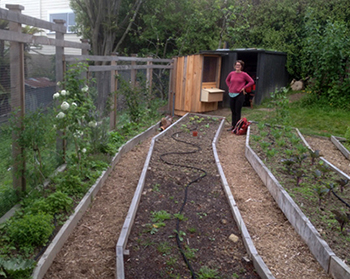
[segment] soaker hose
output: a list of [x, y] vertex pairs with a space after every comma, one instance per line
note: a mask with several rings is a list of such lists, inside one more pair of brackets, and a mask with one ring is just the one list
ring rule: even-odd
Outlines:
[[340, 197], [332, 190], [331, 191], [334, 195], [336, 197], [349, 208], [350, 208], [350, 205]]
[[[164, 157], [168, 155], [175, 154], [190, 154], [195, 153], [201, 151], [201, 147], [195, 144], [187, 142], [183, 140], [177, 138], [178, 134], [183, 133], [181, 132], [176, 132], [170, 136], [176, 141], [184, 143], [192, 146], [196, 148], [196, 150], [194, 150], [186, 152], [174, 152], [164, 153], [160, 155], [160, 159], [166, 164], [175, 166], [188, 168], [197, 170], [203, 172], [203, 175], [202, 175], [191, 181], [185, 186], [184, 200], [181, 206], [179, 214], [180, 213], [181, 214], [187, 202], [187, 199], [188, 187], [192, 184], [198, 181], [203, 178], [207, 175], [206, 171], [202, 169], [196, 167], [185, 165], [174, 163], [168, 161], [163, 158]], [[182, 248], [179, 232], [180, 232], [180, 220], [178, 217], [176, 220], [176, 239], [177, 245], [180, 251], [185, 262], [191, 273], [192, 279], [196, 279], [196, 275], [193, 269]], [[190, 131], [197, 129], [195, 128]]]

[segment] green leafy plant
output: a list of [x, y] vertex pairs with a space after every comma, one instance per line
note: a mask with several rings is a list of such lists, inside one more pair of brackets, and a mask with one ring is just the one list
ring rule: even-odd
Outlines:
[[260, 122], [260, 123], [257, 124], [257, 126], [260, 132], [261, 131], [265, 128], [265, 123]]
[[187, 218], [182, 214], [176, 213], [175, 212], [174, 217], [180, 220], [181, 221], [187, 220], [189, 218]]
[[288, 90], [287, 88], [283, 88], [279, 89], [276, 88], [275, 92], [271, 92], [271, 102], [269, 103], [269, 107], [272, 108], [273, 114], [274, 112], [274, 117], [271, 118], [271, 124], [274, 125], [286, 125], [290, 122], [289, 115], [290, 117], [289, 110], [289, 100], [287, 97]]
[[314, 190], [317, 195], [318, 199], [318, 204], [320, 208], [321, 204], [321, 203], [323, 199], [325, 194], [326, 194], [327, 191], [328, 190], [323, 187], [319, 185], [315, 188], [314, 189]]
[[172, 248], [170, 244], [168, 243], [170, 242], [161, 242], [157, 247], [157, 251], [162, 254], [165, 254], [166, 255], [171, 253]]
[[207, 216], [207, 213], [203, 212], [200, 212], [196, 213], [199, 218], [200, 219], [201, 219]]
[[195, 259], [196, 255], [196, 251], [197, 253], [199, 249], [191, 248], [187, 245], [185, 245], [185, 248], [184, 253], [187, 259], [192, 260], [190, 259]]
[[261, 148], [266, 152], [268, 148], [271, 144], [271, 143], [265, 141], [261, 141], [260, 144]]
[[280, 139], [282, 140], [276, 140], [276, 142], [279, 147], [283, 147], [286, 146], [286, 143], [284, 139]]
[[175, 236], [174, 235], [170, 235], [169, 238], [175, 237], [176, 235], [178, 236], [180, 241], [182, 242], [184, 239], [183, 237], [187, 235], [186, 234], [185, 232], [180, 230], [181, 231], [174, 230]]
[[139, 73], [137, 76], [137, 81], [135, 85], [133, 85], [126, 80], [121, 76], [117, 76], [118, 80], [120, 84], [120, 88], [118, 89], [117, 94], [122, 95], [126, 102], [127, 108], [127, 112], [131, 122], [136, 123], [140, 121], [144, 117], [148, 114], [153, 115], [155, 114], [155, 105], [154, 107], [155, 102], [154, 98], [151, 94], [144, 75]]
[[316, 160], [317, 159], [318, 159], [323, 156], [320, 152], [320, 150], [317, 150], [313, 151], [310, 149], [308, 150], [311, 158], [311, 165], [315, 165], [314, 164]]
[[344, 226], [349, 223], [350, 223], [350, 214], [346, 213], [340, 212], [337, 210], [332, 210], [332, 212], [334, 215], [334, 220], [335, 218], [338, 222], [340, 226], [340, 231], [343, 232]]
[[34, 215], [28, 214], [19, 219], [12, 220], [6, 221], [4, 231], [8, 240], [15, 245], [19, 245], [24, 247], [33, 248], [38, 245], [45, 245], [48, 241], [50, 236], [54, 230], [53, 219], [52, 215], [39, 213], [40, 214]]
[[31, 259], [13, 258], [6, 259], [1, 257], [0, 258], [0, 276], [3, 278], [29, 278], [32, 271], [35, 265], [35, 261]]
[[277, 149], [273, 148], [268, 150], [267, 151], [267, 157], [270, 158], [275, 156], [275, 154], [279, 151]]
[[151, 213], [152, 217], [151, 218], [152, 222], [159, 222], [167, 220], [170, 220], [171, 218], [171, 214], [165, 211], [166, 210], [160, 210], [162, 211], [152, 212]]
[[163, 222], [156, 222], [158, 223], [150, 224], [149, 223], [150, 229], [150, 233], [153, 234], [154, 234], [159, 231], [159, 228], [164, 227], [167, 225]]
[[160, 191], [159, 186], [160, 188], [160, 184], [154, 184], [152, 190], [154, 192], [159, 192]]
[[214, 279], [219, 278], [219, 273], [216, 269], [212, 269], [206, 266], [202, 266], [199, 271], [198, 274], [198, 278], [201, 279]]
[[345, 178], [341, 178], [337, 180], [336, 181], [340, 187], [342, 194], [344, 190], [344, 188], [349, 182], [349, 180]]
[[251, 137], [254, 141], [259, 142], [260, 141], [262, 137], [257, 135], [252, 135]]

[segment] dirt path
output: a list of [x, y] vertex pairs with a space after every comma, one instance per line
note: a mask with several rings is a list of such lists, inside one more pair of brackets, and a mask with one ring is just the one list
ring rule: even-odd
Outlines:
[[294, 230], [269, 193], [268, 190], [245, 158], [244, 152], [245, 144], [245, 136], [235, 136], [228, 132], [222, 134], [218, 146], [218, 153], [225, 175], [230, 186], [232, 193], [256, 247], [259, 253], [273, 274], [277, 278], [329, 278], [315, 259], [304, 242]]
[[[225, 131], [222, 135], [218, 144], [218, 152], [227, 180], [258, 251], [276, 278], [330, 278], [325, 273], [279, 209], [267, 190], [244, 156], [244, 150], [245, 136], [235, 136]], [[141, 172], [150, 144], [150, 139], [139, 145], [123, 157], [101, 189], [91, 207], [86, 213], [58, 255], [44, 278], [50, 279], [55, 278], [114, 278], [115, 260], [115, 246]], [[331, 141], [308, 138], [307, 139], [312, 148], [330, 151]], [[344, 161], [345, 166], [350, 173], [349, 162]], [[328, 159], [325, 151], [324, 155], [331, 163], [339, 159]], [[335, 157], [336, 152], [331, 152]]]
[[45, 276], [46, 279], [64, 278], [68, 279], [83, 278], [99, 279], [110, 278], [115, 278], [115, 260], [116, 254], [115, 249], [119, 234], [125, 219], [145, 161], [150, 145], [151, 139], [148, 139], [123, 156], [97, 195], [90, 209], [86, 212], [69, 238], [59, 253]]

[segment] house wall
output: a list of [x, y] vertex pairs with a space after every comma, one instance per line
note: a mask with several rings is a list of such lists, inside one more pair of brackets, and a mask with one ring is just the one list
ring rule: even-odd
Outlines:
[[0, 0], [0, 7], [5, 9], [7, 4], [16, 4], [21, 5], [25, 8], [22, 12], [22, 14], [42, 19], [43, 20], [49, 20], [49, 12], [57, 12], [71, 10], [70, 5], [70, 0], [51, 1], [49, 0], [15, 0], [17, 1], [9, 0]]
[[[24, 6], [24, 10], [22, 10], [22, 14], [41, 19], [49, 22], [49, 17], [50, 13], [68, 12], [72, 11], [69, 5], [71, 0], [62, 0], [58, 1], [46, 0], [16, 0], [15, 2], [12, 0], [0, 0], [0, 8], [6, 9], [6, 4], [16, 4]], [[45, 55], [53, 55], [55, 52], [55, 47], [51, 46], [43, 46], [39, 48], [33, 48], [33, 52]], [[80, 38], [75, 34], [71, 33], [66, 33], [64, 39], [68, 41], [80, 42]], [[75, 49], [65, 48], [65, 54], [76, 55], [82, 54], [80, 49]], [[43, 36], [47, 36], [50, 38], [55, 38], [55, 33], [50, 32], [46, 30], [39, 35]]]

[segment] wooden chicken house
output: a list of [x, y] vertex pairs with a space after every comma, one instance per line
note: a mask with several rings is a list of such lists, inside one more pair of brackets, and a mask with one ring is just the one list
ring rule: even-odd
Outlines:
[[[200, 113], [204, 112], [213, 111], [223, 107], [229, 107], [229, 100], [228, 89], [225, 80], [230, 71], [234, 70], [233, 64], [239, 59], [245, 61], [245, 66], [244, 70], [254, 79], [256, 88], [250, 106], [254, 103], [258, 105], [266, 98], [270, 98], [270, 94], [279, 88], [287, 86], [289, 77], [285, 66], [287, 57], [286, 53], [261, 49], [220, 49], [222, 50], [206, 51], [197, 54], [174, 58], [174, 70], [170, 100], [172, 112], [176, 115], [183, 115], [188, 112], [196, 112]], [[249, 106], [249, 100], [245, 105]]]
[[184, 56], [175, 58], [175, 64], [176, 66], [174, 71], [175, 79], [174, 89], [175, 93], [174, 108], [174, 114], [182, 116], [188, 112], [204, 112], [218, 110], [218, 102], [223, 101], [223, 95], [225, 91], [219, 88], [220, 82], [221, 56], [217, 54], [196, 54], [194, 55]]

